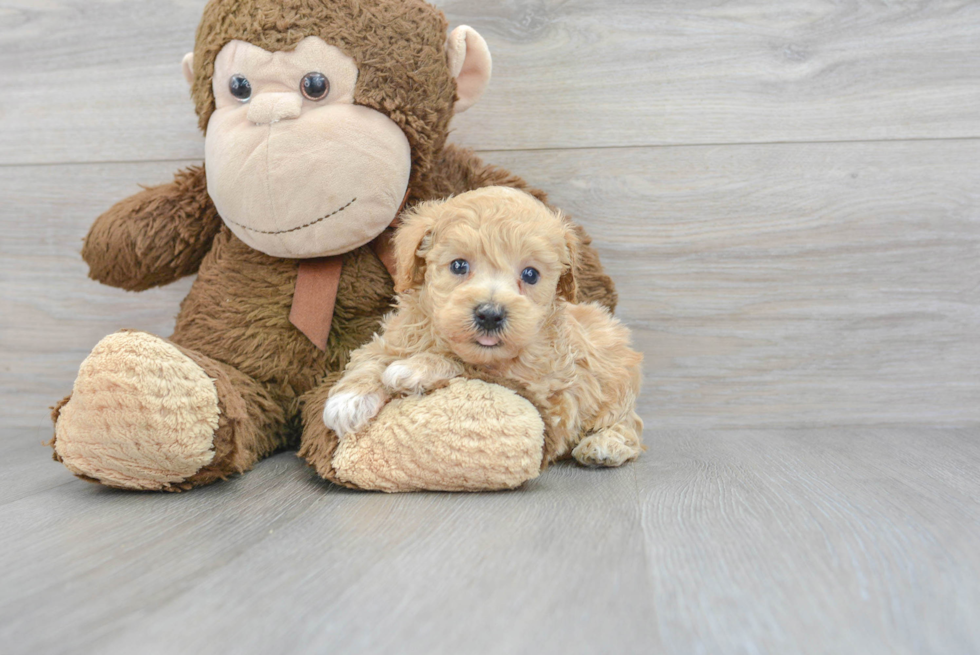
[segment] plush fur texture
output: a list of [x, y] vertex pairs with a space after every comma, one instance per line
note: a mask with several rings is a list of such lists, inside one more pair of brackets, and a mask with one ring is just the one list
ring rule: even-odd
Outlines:
[[[182, 479], [168, 479], [154, 489], [183, 490], [247, 470], [262, 458], [282, 448], [300, 446], [300, 452], [323, 477], [352, 486], [355, 475], [339, 479], [333, 461], [338, 439], [320, 420], [329, 390], [347, 363], [350, 351], [369, 340], [392, 305], [393, 281], [370, 245], [346, 252], [326, 351], [319, 350], [288, 321], [299, 261], [271, 257], [247, 247], [223, 225], [208, 196], [204, 166], [178, 172], [174, 182], [146, 190], [115, 205], [95, 222], [85, 241], [83, 256], [95, 280], [125, 289], [140, 290], [167, 283], [196, 272], [197, 278], [181, 306], [170, 344], [214, 382], [220, 415], [212, 440], [213, 459]], [[213, 108], [210, 77], [215, 56], [229, 39], [243, 39], [270, 50], [290, 47], [311, 34], [340, 45], [359, 63], [356, 101], [383, 112], [404, 130], [412, 146], [413, 169], [407, 206], [494, 184], [526, 189], [543, 200], [546, 196], [505, 170], [483, 164], [472, 152], [444, 145], [456, 92], [445, 56], [446, 21], [439, 11], [419, 0], [214, 0], [207, 7], [197, 37], [193, 94], [203, 129]], [[613, 308], [616, 294], [586, 236], [579, 231], [583, 243], [578, 273], [580, 294]], [[55, 459], [65, 459], [69, 445], [61, 430], [61, 415], [92, 423], [99, 408], [77, 391], [53, 410]], [[106, 441], [140, 441], [140, 432], [120, 424], [101, 432]], [[111, 474], [77, 468], [78, 475], [114, 485]], [[181, 440], [180, 435], [156, 435], [156, 441]], [[158, 384], [175, 382], [165, 371]], [[554, 449], [546, 434], [544, 454]]]
[[333, 387], [324, 411], [324, 422], [345, 439], [356, 437], [390, 399], [406, 394], [421, 394], [477, 371], [515, 382], [542, 406], [552, 431], [560, 436], [557, 457], [569, 452], [582, 464], [618, 466], [640, 455], [642, 422], [634, 408], [640, 385], [642, 355], [629, 348], [630, 332], [597, 304], [576, 304], [574, 265], [580, 245], [575, 229], [535, 198], [510, 188], [494, 187], [465, 193], [448, 201], [422, 204], [407, 216], [396, 235], [398, 310], [385, 319], [381, 333], [353, 354], [343, 378]]

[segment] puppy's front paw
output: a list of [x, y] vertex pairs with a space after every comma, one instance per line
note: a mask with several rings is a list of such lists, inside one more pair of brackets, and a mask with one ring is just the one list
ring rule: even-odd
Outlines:
[[614, 427], [610, 427], [599, 431], [583, 439], [572, 451], [572, 457], [581, 464], [588, 466], [617, 467], [637, 457], [641, 451], [638, 439], [634, 436], [622, 433]]
[[324, 424], [336, 433], [338, 437], [343, 437], [346, 433], [356, 432], [367, 424], [370, 419], [377, 415], [385, 403], [385, 398], [379, 393], [374, 393], [362, 395], [348, 392], [341, 392], [329, 398], [324, 408], [323, 417]]
[[391, 392], [400, 393], [417, 394], [430, 390], [436, 385], [455, 376], [455, 371], [442, 371], [435, 367], [423, 366], [424, 362], [419, 362], [411, 360], [399, 360], [389, 365], [382, 376], [382, 382]]
[[384, 372], [382, 376], [382, 383], [389, 389], [394, 392], [413, 393], [420, 393], [423, 389], [423, 381], [421, 373], [406, 360], [399, 360], [389, 365]]

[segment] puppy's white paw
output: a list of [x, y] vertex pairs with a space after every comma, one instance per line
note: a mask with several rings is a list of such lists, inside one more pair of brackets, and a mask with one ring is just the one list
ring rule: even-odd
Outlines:
[[395, 392], [416, 393], [420, 393], [425, 390], [426, 381], [421, 373], [404, 360], [400, 360], [389, 365], [384, 372], [382, 376], [382, 382], [386, 387]]
[[385, 403], [385, 399], [378, 393], [362, 395], [351, 393], [339, 393], [329, 398], [324, 408], [323, 417], [324, 424], [336, 433], [339, 438], [348, 433], [355, 432], [364, 427], [370, 419], [377, 415]]
[[606, 428], [586, 437], [572, 450], [572, 457], [581, 464], [588, 466], [617, 467], [639, 456], [641, 449], [638, 440], [634, 437], [627, 437], [614, 428]]

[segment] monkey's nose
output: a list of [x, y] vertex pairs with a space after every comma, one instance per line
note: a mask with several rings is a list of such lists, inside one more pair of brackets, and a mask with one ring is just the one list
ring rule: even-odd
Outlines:
[[298, 93], [280, 92], [264, 92], [256, 95], [250, 100], [247, 115], [249, 121], [258, 124], [272, 124], [284, 119], [295, 119], [300, 115], [302, 107], [302, 98]]
[[501, 330], [506, 322], [507, 314], [506, 309], [502, 306], [498, 304], [488, 303], [482, 303], [475, 308], [473, 312], [474, 320], [475, 324], [482, 330], [489, 333], [495, 332]]

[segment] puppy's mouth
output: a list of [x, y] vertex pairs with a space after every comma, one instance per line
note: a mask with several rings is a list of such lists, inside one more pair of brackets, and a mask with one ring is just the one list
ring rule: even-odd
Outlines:
[[502, 342], [501, 338], [499, 336], [492, 334], [480, 334], [474, 341], [480, 346], [487, 349], [492, 349], [500, 346]]

